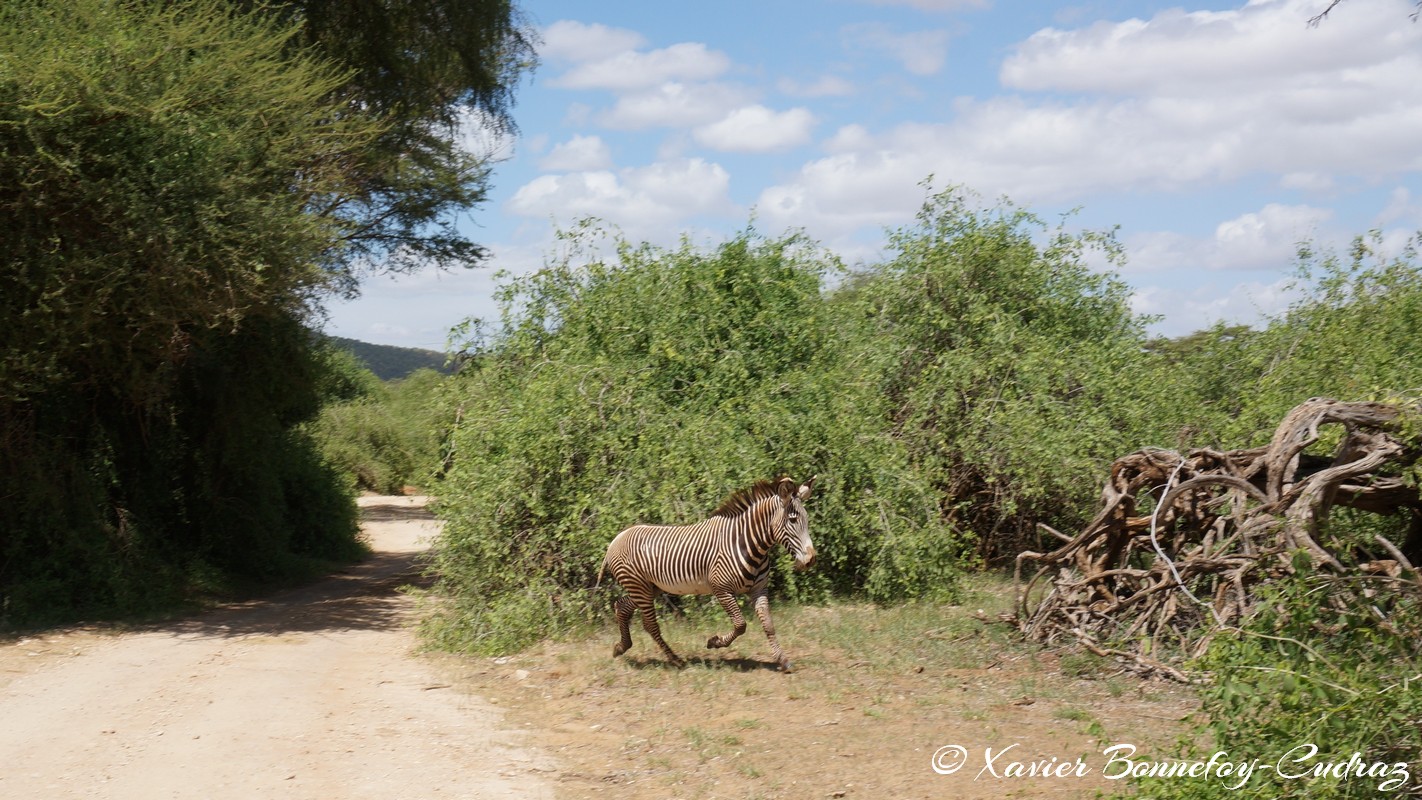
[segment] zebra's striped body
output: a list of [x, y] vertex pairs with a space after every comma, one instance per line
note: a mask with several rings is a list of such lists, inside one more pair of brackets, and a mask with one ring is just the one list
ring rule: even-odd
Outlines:
[[609, 545], [603, 566], [627, 592], [614, 606], [621, 639], [614, 649], [614, 658], [631, 647], [630, 621], [634, 612], [640, 612], [644, 628], [674, 665], [684, 663], [662, 639], [653, 604], [657, 593], [714, 595], [730, 616], [734, 627], [730, 634], [710, 637], [707, 647], [726, 647], [746, 630], [746, 622], [735, 596], [749, 594], [781, 669], [790, 671], [792, 666], [777, 642], [767, 599], [772, 549], [779, 542], [795, 557], [797, 570], [808, 568], [816, 558], [804, 506], [814, 479], [797, 486], [789, 477], [774, 481], [763, 481], [726, 499], [710, 518], [691, 525], [635, 525], [619, 533]]

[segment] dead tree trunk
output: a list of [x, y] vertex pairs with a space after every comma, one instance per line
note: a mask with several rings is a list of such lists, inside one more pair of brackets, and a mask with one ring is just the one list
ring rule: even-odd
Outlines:
[[[1096, 653], [1116, 655], [1142, 671], [1185, 677], [1175, 664], [1202, 654], [1214, 632], [1237, 624], [1251, 613], [1257, 585], [1304, 568], [1338, 573], [1383, 574], [1421, 583], [1415, 556], [1422, 522], [1415, 523], [1402, 547], [1381, 536], [1372, 541], [1341, 540], [1327, 532], [1329, 513], [1336, 507], [1350, 507], [1381, 514], [1422, 514], [1418, 491], [1400, 476], [1419, 454], [1417, 443], [1400, 434], [1404, 409], [1392, 405], [1313, 398], [1289, 411], [1267, 447], [1230, 451], [1145, 449], [1118, 459], [1102, 492], [1102, 509], [1081, 532], [1051, 553], [1023, 552], [1018, 557], [1018, 623], [1025, 635], [1040, 642], [1076, 641]], [[1310, 446], [1338, 439], [1329, 457], [1309, 452]], [[1023, 566], [1036, 565], [1035, 574], [1022, 583]]]

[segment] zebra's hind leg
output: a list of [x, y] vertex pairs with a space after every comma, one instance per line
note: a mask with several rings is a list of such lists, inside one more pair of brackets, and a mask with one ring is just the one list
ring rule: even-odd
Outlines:
[[624, 596], [618, 598], [614, 604], [614, 610], [620, 634], [620, 641], [613, 649], [613, 657], [619, 656], [626, 652], [633, 645], [630, 630], [630, 619], [637, 608], [630, 598]]
[[707, 643], [707, 648], [720, 648], [728, 646], [746, 630], [746, 622], [736, 598], [732, 593], [725, 591], [717, 591], [714, 596], [731, 618], [733, 625], [733, 630], [728, 634], [711, 636]]
[[654, 596], [649, 589], [645, 597], [639, 597], [636, 605], [642, 616], [644, 629], [662, 650], [667, 658], [674, 666], [681, 667], [685, 665], [684, 660], [675, 653], [663, 639], [655, 611]]
[[774, 656], [783, 673], [789, 673], [794, 671], [793, 666], [777, 641], [774, 623], [770, 614], [768, 597], [763, 591], [753, 594], [754, 607], [773, 651]]

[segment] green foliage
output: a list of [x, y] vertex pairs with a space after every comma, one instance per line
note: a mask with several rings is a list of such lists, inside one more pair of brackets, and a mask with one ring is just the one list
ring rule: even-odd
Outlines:
[[328, 265], [350, 230], [339, 216], [318, 214], [315, 206], [364, 191], [348, 166], [376, 143], [386, 126], [334, 97], [346, 76], [338, 69], [292, 47], [293, 32], [212, 1], [172, 5], [84, 0], [65, 4], [23, 0], [0, 5], [0, 229], [7, 231], [0, 269], [0, 494], [9, 510], [0, 549], [0, 625], [154, 608], [234, 580], [270, 580], [309, 570], [314, 561], [358, 556], [352, 498], [298, 426], [315, 415], [326, 395], [356, 392], [302, 324], [314, 299], [332, 283]]
[[1175, 435], [1182, 417], [1151, 402], [1157, 360], [1143, 350], [1142, 322], [1129, 311], [1127, 286], [1109, 275], [1091, 270], [1085, 259], [1094, 250], [1114, 259], [1119, 248], [1109, 234], [1052, 232], [1033, 215], [1006, 204], [992, 211], [975, 210], [961, 191], [949, 190], [928, 199], [915, 226], [892, 233], [892, 259], [867, 271], [838, 305], [869, 324], [864, 355], [891, 407], [892, 420], [915, 465], [941, 494], [942, 514], [957, 526], [977, 532], [983, 556], [1009, 557], [1039, 541], [1033, 524], [1040, 520], [1067, 530], [1088, 514], [1105, 465], [1122, 453]]
[[[1269, 797], [1360, 798], [1410, 796], [1422, 791], [1422, 694], [1417, 690], [1422, 676], [1422, 593], [1414, 583], [1381, 577], [1344, 578], [1304, 575], [1264, 587], [1255, 615], [1240, 630], [1221, 633], [1198, 665], [1216, 677], [1202, 692], [1209, 744], [1191, 742], [1183, 748], [1188, 757], [1206, 757], [1217, 748], [1270, 763], [1307, 744], [1320, 748], [1309, 762], [1284, 764], [1291, 774], [1300, 774], [1321, 763], [1347, 764], [1355, 752], [1361, 764], [1387, 764], [1386, 775], [1282, 778], [1276, 770], [1260, 771], [1245, 791]], [[1357, 238], [1347, 258], [1304, 250], [1295, 288], [1299, 295], [1289, 311], [1260, 330], [1219, 328], [1169, 343], [1152, 344], [1175, 365], [1182, 395], [1217, 404], [1214, 433], [1234, 447], [1267, 442], [1284, 413], [1311, 395], [1415, 403], [1422, 377], [1415, 330], [1422, 315], [1422, 278], [1413, 241], [1392, 257], [1384, 256], [1380, 236]], [[1331, 546], [1345, 552], [1354, 547], [1374, 548], [1373, 535], [1383, 534], [1409, 553], [1422, 553], [1422, 533], [1414, 512], [1385, 516], [1349, 509], [1334, 509], [1325, 531]], [[1197, 781], [1143, 782], [1141, 794], [1161, 798], [1234, 797], [1241, 792]], [[1401, 774], [1400, 764], [1411, 775], [1407, 781], [1378, 788]], [[1398, 472], [1416, 482], [1416, 466], [1401, 465]], [[1333, 442], [1324, 440], [1314, 450], [1329, 455]]]
[[[1410, 336], [1422, 304], [1412, 251], [1386, 261], [1360, 242], [1347, 266], [1330, 256], [1300, 272], [1308, 287], [1290, 313], [1262, 330], [1221, 326], [1176, 340], [1148, 340], [1121, 281], [1090, 266], [1099, 252], [1109, 261], [1119, 254], [1111, 235], [1053, 229], [1011, 204], [978, 211], [965, 194], [953, 189], [929, 198], [915, 225], [892, 233], [892, 257], [823, 288], [840, 269], [834, 259], [797, 236], [771, 241], [748, 232], [709, 251], [614, 244], [615, 258], [596, 258], [590, 228], [569, 234], [561, 262], [505, 284], [503, 324], [490, 335], [472, 321], [466, 330], [478, 344], [449, 388], [461, 421], [450, 442], [455, 467], [441, 493], [446, 528], [435, 561], [445, 599], [429, 630], [445, 647], [507, 649], [601, 612], [607, 598], [592, 587], [607, 541], [629, 523], [698, 521], [728, 492], [771, 474], [821, 475], [811, 509], [820, 567], [805, 575], [778, 569], [775, 580], [791, 598], [814, 600], [842, 594], [889, 602], [954, 594], [960, 567], [975, 546], [982, 561], [1040, 546], [1037, 522], [1072, 531], [1095, 510], [1095, 494], [1112, 459], [1144, 446], [1189, 447], [1266, 440], [1284, 412], [1312, 394], [1392, 396], [1422, 383]], [[1384, 531], [1397, 538], [1400, 522], [1339, 513], [1331, 534], [1344, 544]]]
[[[377, 261], [392, 270], [475, 260], [482, 251], [454, 229], [454, 217], [484, 196], [488, 159], [462, 148], [459, 125], [507, 130], [513, 84], [531, 62], [529, 34], [508, 2], [355, 2], [231, 3], [214, 0], [128, 2], [17, 0], [0, 5], [0, 227], [7, 237], [0, 258], [0, 495], [11, 509], [0, 545], [0, 625], [153, 608], [234, 581], [278, 579], [310, 570], [317, 561], [359, 556], [351, 492], [322, 452], [316, 413], [325, 401], [360, 404], [387, 392], [350, 362], [319, 344], [304, 324], [320, 297], [334, 289], [352, 291], [359, 272]], [[426, 432], [410, 462], [430, 461], [435, 434]], [[391, 450], [414, 451], [407, 429], [397, 427]], [[396, 415], [415, 402], [390, 392]]]
[[292, 314], [329, 278], [317, 265], [344, 228], [333, 218], [307, 212], [315, 198], [340, 196], [353, 188], [341, 165], [374, 141], [381, 127], [324, 99], [344, 77], [324, 62], [284, 55], [292, 31], [275, 30], [254, 19], [231, 15], [213, 1], [161, 12], [144, 4], [14, 2], [0, 10], [0, 212], [8, 234], [0, 280], [0, 384], [7, 399], [21, 399], [56, 388], [99, 388], [129, 406], [159, 403], [174, 380], [174, 368], [206, 333], [235, 329], [247, 315], [278, 305]]
[[322, 387], [322, 395], [334, 402], [350, 402], [381, 394], [384, 390], [381, 380], [366, 367], [360, 358], [349, 350], [340, 346], [338, 340], [331, 339], [325, 340], [318, 339], [315, 348], [323, 363], [326, 380]]
[[[1271, 797], [1346, 798], [1382, 798], [1414, 793], [1422, 786], [1422, 694], [1422, 590], [1391, 579], [1304, 577], [1271, 587], [1261, 599], [1260, 611], [1243, 630], [1219, 635], [1200, 665], [1215, 672], [1217, 679], [1201, 692], [1211, 743], [1186, 747], [1187, 756], [1200, 759], [1221, 748], [1236, 758], [1258, 758], [1273, 766], [1291, 752], [1296, 759], [1309, 754], [1296, 748], [1311, 744], [1319, 750], [1310, 760], [1284, 762], [1284, 771], [1259, 769], [1246, 791]], [[1146, 781], [1139, 788], [1151, 797], [1204, 799], [1240, 796], [1238, 791], [1202, 781]], [[1386, 764], [1386, 772], [1372, 776], [1311, 775], [1317, 764], [1347, 763], [1356, 752], [1362, 765]], [[1406, 772], [1410, 777], [1390, 785]]]
[[326, 460], [347, 476], [355, 488], [397, 495], [407, 486], [426, 487], [442, 473], [441, 446], [453, 423], [455, 413], [448, 407], [441, 385], [443, 376], [432, 370], [418, 370], [402, 380], [382, 384], [367, 370], [357, 365], [356, 369], [367, 379], [366, 390], [360, 394], [326, 406], [310, 427], [311, 434], [318, 442]]
[[136, 490], [171, 503], [170, 497], [188, 500], [169, 514], [156, 511], [150, 517], [170, 525], [180, 518], [187, 524], [167, 530], [169, 541], [179, 541], [209, 562], [243, 577], [269, 580], [299, 569], [303, 559], [350, 561], [361, 556], [352, 494], [301, 426], [317, 414], [326, 398], [320, 391], [332, 385], [329, 356], [312, 348], [310, 332], [296, 320], [280, 315], [248, 322], [240, 331], [213, 343], [184, 367], [182, 393], [171, 414], [176, 434], [171, 449], [182, 465], [174, 471], [148, 451], [131, 454], [130, 482]]
[[1177, 393], [1184, 392], [1187, 403], [1195, 409], [1195, 428], [1188, 432], [1191, 436], [1210, 444], [1222, 445], [1220, 428], [1239, 415], [1252, 395], [1240, 391], [1240, 387], [1258, 378], [1260, 370], [1256, 354], [1260, 333], [1245, 325], [1219, 323], [1207, 329], [1173, 339], [1157, 338], [1147, 342], [1147, 350], [1161, 360], [1162, 380]]
[[118, 404], [73, 409], [61, 404], [84, 401], [50, 396], [45, 404], [7, 409], [5, 451], [18, 456], [0, 460], [0, 484], [9, 512], [6, 536], [0, 544], [0, 625], [45, 623], [78, 616], [141, 613], [167, 607], [193, 595], [227, 590], [240, 583], [277, 580], [310, 573], [317, 565], [362, 556], [351, 494], [296, 424], [317, 411], [321, 386], [330, 385], [325, 363], [308, 348], [309, 332], [290, 317], [249, 318], [239, 332], [211, 340], [181, 369], [173, 398], [161, 415], [131, 411]]
[[[284, 25], [298, 25], [291, 51], [315, 53], [350, 70], [338, 96], [359, 115], [378, 114], [386, 129], [372, 146], [342, 165], [361, 186], [358, 192], [316, 204], [321, 213], [348, 223], [344, 252], [327, 264], [348, 293], [354, 293], [362, 271], [409, 272], [434, 264], [441, 268], [471, 266], [488, 253], [457, 229], [460, 218], [486, 198], [494, 143], [514, 127], [509, 114], [518, 80], [535, 64], [535, 34], [510, 0], [236, 0], [235, 5]], [[477, 152], [481, 135], [489, 141], [488, 153]]]
[[568, 260], [506, 285], [504, 326], [453, 381], [465, 413], [453, 437], [455, 464], [443, 487], [439, 512], [447, 523], [434, 562], [449, 602], [432, 624], [437, 640], [454, 647], [493, 650], [526, 643], [553, 628], [605, 608], [610, 595], [592, 590], [606, 545], [619, 530], [636, 522], [691, 522], [703, 519], [724, 495], [767, 476], [820, 474], [810, 506], [819, 562], [808, 574], [776, 570], [778, 593], [804, 599], [860, 590], [882, 599], [953, 594], [960, 537], [939, 521], [933, 494], [912, 469], [887, 424], [887, 410], [875, 384], [860, 371], [844, 323], [822, 299], [821, 282], [835, 262], [799, 238], [767, 240], [748, 232], [706, 253], [687, 245], [672, 251], [617, 242], [616, 260], [572, 266], [590, 232], [573, 235]]
[[1417, 357], [1417, 320], [1422, 318], [1422, 271], [1416, 263], [1416, 241], [1409, 241], [1397, 254], [1387, 255], [1379, 234], [1356, 238], [1346, 259], [1334, 253], [1303, 249], [1294, 287], [1300, 295], [1286, 314], [1246, 338], [1230, 364], [1236, 375], [1233, 387], [1240, 407], [1223, 434], [1235, 442], [1266, 443], [1280, 417], [1302, 400], [1316, 395], [1347, 399], [1399, 400], [1422, 392], [1422, 360]]

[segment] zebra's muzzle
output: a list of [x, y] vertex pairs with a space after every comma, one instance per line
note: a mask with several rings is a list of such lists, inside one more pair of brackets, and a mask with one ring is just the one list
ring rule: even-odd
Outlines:
[[812, 545], [802, 556], [796, 558], [796, 571], [803, 571], [810, 568], [813, 564], [816, 558], [816, 554]]

